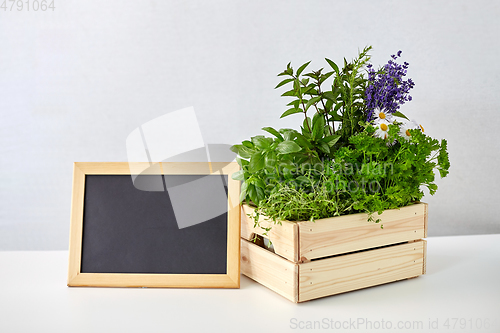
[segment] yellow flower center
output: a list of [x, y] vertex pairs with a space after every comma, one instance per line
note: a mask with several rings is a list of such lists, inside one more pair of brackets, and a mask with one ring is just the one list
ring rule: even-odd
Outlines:
[[422, 125], [419, 125], [422, 131], [423, 133], [424, 131], [424, 129]]
[[408, 129], [405, 131], [405, 132], [407, 136], [411, 136], [411, 135]]
[[382, 123], [380, 126], [380, 129], [383, 131], [387, 131], [388, 127], [386, 124]]
[[385, 119], [386, 117], [386, 115], [382, 112], [379, 113], [379, 118], [381, 119]]

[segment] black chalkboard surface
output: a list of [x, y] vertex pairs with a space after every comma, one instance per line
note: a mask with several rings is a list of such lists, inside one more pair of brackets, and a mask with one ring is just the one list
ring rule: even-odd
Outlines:
[[131, 169], [137, 170], [137, 164], [132, 168], [126, 163], [75, 163], [70, 250], [69, 286], [204, 287], [239, 287], [239, 183], [231, 179], [231, 174], [239, 169], [235, 163], [212, 165], [205, 163], [171, 163], [159, 163], [155, 168], [145, 164], [142, 175], [132, 174]]

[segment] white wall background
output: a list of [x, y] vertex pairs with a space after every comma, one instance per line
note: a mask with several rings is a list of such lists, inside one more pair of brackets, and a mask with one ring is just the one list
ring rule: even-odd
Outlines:
[[261, 133], [260, 127], [298, 127], [300, 121], [293, 117], [278, 119], [288, 101], [272, 88], [280, 81], [276, 76], [290, 60], [296, 66], [313, 59], [310, 69], [324, 66], [324, 56], [337, 61], [355, 56], [358, 49], [369, 44], [374, 46], [372, 62], [377, 66], [386, 62], [391, 54], [403, 49], [403, 59], [410, 63], [409, 75], [416, 83], [413, 93], [414, 100], [403, 107], [403, 113], [419, 120], [431, 136], [448, 139], [452, 166], [450, 176], [438, 182], [440, 189], [434, 197], [426, 196], [424, 200], [430, 204], [429, 227], [431, 236], [466, 234], [500, 233], [500, 217], [498, 210], [500, 175], [496, 172], [499, 160], [500, 52], [500, 1], [208, 1], [94, 1], [55, 0], [55, 12], [0, 11], [0, 250], [41, 250], [66, 249], [68, 242], [72, 172], [72, 161], [126, 161], [125, 138], [136, 127], [165, 113], [194, 105], [205, 142], [232, 144]]

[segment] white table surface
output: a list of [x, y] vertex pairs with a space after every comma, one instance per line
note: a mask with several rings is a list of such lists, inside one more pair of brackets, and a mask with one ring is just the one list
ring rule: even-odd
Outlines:
[[[240, 289], [202, 289], [70, 288], [66, 286], [67, 262], [67, 251], [13, 252], [0, 252], [0, 332], [228, 332], [300, 332], [500, 332], [500, 235], [479, 236], [435, 237], [428, 238], [427, 274], [420, 277], [298, 304], [294, 304], [242, 275]], [[496, 320], [496, 327], [478, 329]], [[309, 325], [316, 325], [316, 329], [307, 329]]]

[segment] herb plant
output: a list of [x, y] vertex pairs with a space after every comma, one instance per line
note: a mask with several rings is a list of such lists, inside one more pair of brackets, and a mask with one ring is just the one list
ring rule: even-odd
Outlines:
[[262, 128], [272, 137], [259, 135], [231, 147], [237, 154], [241, 170], [233, 175], [234, 179], [243, 181], [240, 200], [256, 206], [256, 220], [261, 213], [274, 221], [285, 220], [295, 221], [309, 220], [360, 212], [367, 212], [371, 221], [379, 222], [372, 216], [376, 212], [381, 213], [387, 209], [402, 207], [420, 200], [423, 196], [422, 186], [427, 187], [431, 195], [436, 192], [437, 186], [434, 182], [436, 168], [442, 178], [448, 174], [449, 164], [446, 140], [438, 141], [427, 136], [419, 123], [410, 120], [399, 111], [401, 105], [412, 99], [408, 92], [415, 86], [411, 79], [404, 80], [409, 64], [399, 65], [396, 61], [401, 55], [401, 51], [392, 56], [388, 63], [375, 71], [369, 61], [371, 47], [366, 47], [349, 63], [344, 57], [344, 65], [341, 70], [332, 60], [325, 59], [330, 69], [305, 72], [310, 62], [305, 63], [295, 71], [290, 62], [279, 76], [284, 78], [275, 88], [290, 87], [281, 95], [292, 99], [282, 117], [298, 114], [302, 115], [300, 129], [276, 129], [269, 127]]

